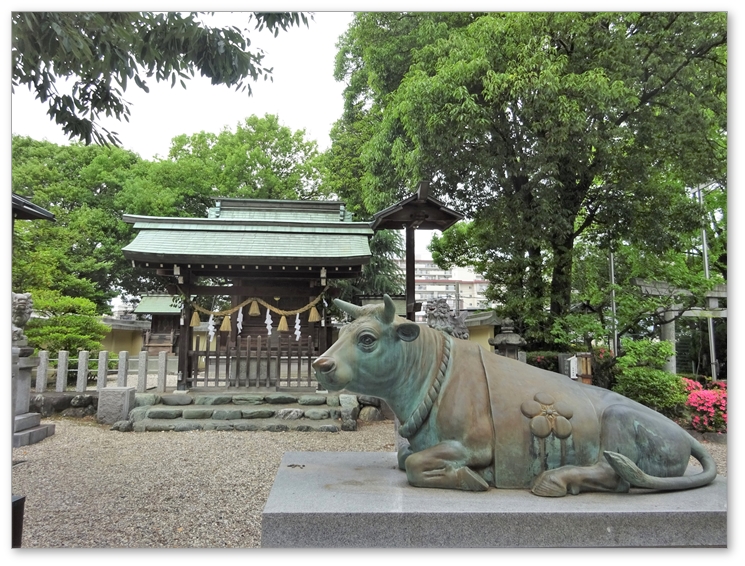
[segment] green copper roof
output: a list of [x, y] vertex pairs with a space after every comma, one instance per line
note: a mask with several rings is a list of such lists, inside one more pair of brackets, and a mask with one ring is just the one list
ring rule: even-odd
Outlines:
[[258, 201], [227, 199], [211, 210], [209, 218], [186, 218], [125, 215], [123, 220], [133, 224], [138, 233], [135, 239], [122, 249], [126, 258], [143, 262], [204, 263], [222, 264], [226, 263], [308, 265], [347, 265], [368, 263], [371, 254], [368, 241], [373, 232], [368, 222], [351, 222], [351, 216], [339, 202], [321, 201]]
[[175, 297], [168, 295], [144, 295], [133, 313], [144, 314], [178, 314], [181, 312], [179, 307], [173, 306], [173, 301]]

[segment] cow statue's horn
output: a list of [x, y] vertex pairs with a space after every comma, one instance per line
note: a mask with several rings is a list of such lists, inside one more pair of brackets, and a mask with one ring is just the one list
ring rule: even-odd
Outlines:
[[382, 321], [387, 324], [389, 324], [393, 322], [396, 316], [396, 308], [394, 303], [388, 294], [383, 295], [385, 307], [383, 312]]
[[[363, 307], [349, 303], [340, 299], [333, 299], [334, 303], [339, 309], [348, 314], [354, 319], [364, 315], [365, 311]], [[383, 322], [388, 324], [392, 323], [396, 315], [396, 308], [391, 298], [386, 294], [384, 294], [384, 307], [381, 314], [381, 319]]]
[[354, 319], [358, 318], [358, 317], [363, 315], [364, 312], [362, 307], [360, 306], [349, 303], [340, 299], [334, 299], [333, 301], [338, 308], [344, 312], [348, 314]]

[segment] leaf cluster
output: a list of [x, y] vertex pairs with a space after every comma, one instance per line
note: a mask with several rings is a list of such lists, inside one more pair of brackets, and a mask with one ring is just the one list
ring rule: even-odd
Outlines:
[[100, 349], [101, 341], [110, 331], [109, 327], [100, 322], [94, 303], [82, 297], [75, 298], [64, 296], [56, 291], [46, 291], [40, 290], [33, 293], [35, 315], [26, 326], [25, 332], [30, 344], [38, 349], [53, 351], [64, 350], [74, 352], [81, 350], [96, 351]]
[[[637, 256], [622, 279], [662, 277], [675, 284], [691, 280], [697, 246], [692, 236], [702, 225], [703, 213], [686, 189], [713, 182], [726, 194], [726, 92], [727, 30], [725, 13], [539, 13], [517, 12], [480, 14], [359, 14], [340, 43], [336, 76], [347, 83], [345, 112], [336, 144], [342, 153], [359, 148], [357, 192], [370, 211], [395, 202], [420, 180], [429, 180], [434, 194], [469, 217], [472, 222], [435, 240], [431, 249], [438, 263], [471, 264], [491, 282], [489, 293], [535, 347], [594, 339], [608, 326], [607, 250], [628, 246]], [[726, 275], [726, 228], [718, 211], [704, 221], [707, 232], [717, 236], [717, 271]], [[641, 313], [655, 301], [636, 294], [628, 307], [622, 305], [624, 332], [648, 325]], [[581, 265], [588, 258], [593, 267]]]
[[[146, 93], [150, 91], [146, 80], [153, 78], [159, 82], [170, 82], [173, 88], [177, 80], [185, 89], [185, 80], [199, 74], [209, 78], [213, 85], [222, 84], [251, 94], [251, 86], [247, 79], [271, 78], [272, 69], [262, 66], [264, 54], [261, 49], [251, 49], [247, 28], [232, 26], [222, 28], [209, 26], [202, 21], [200, 13], [156, 12], [17, 12], [12, 14], [12, 86], [28, 86], [41, 102], [48, 103], [48, 114], [71, 139], [79, 139], [86, 143], [119, 144], [118, 134], [99, 125], [101, 115], [129, 121], [129, 103], [122, 97], [131, 81]], [[308, 24], [307, 15], [289, 12], [259, 13], [243, 16], [258, 30], [265, 28], [276, 34], [295, 25]], [[58, 78], [73, 78], [71, 93], [57, 91]]]

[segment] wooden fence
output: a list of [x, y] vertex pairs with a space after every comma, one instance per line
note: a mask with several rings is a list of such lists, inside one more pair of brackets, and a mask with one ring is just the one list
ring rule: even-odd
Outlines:
[[218, 332], [215, 349], [211, 350], [209, 341], [205, 340], [204, 349], [200, 349], [200, 338], [196, 339], [195, 349], [189, 352], [190, 360], [190, 374], [187, 381], [188, 387], [246, 387], [309, 388], [316, 387], [315, 375], [311, 365], [317, 356], [311, 336], [302, 337], [297, 342], [292, 335], [279, 335], [272, 338], [260, 335], [240, 337], [236, 343], [221, 344], [221, 336]]

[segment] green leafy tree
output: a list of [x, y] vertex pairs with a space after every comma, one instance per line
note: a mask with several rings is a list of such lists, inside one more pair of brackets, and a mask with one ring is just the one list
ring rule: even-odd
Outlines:
[[140, 160], [135, 154], [115, 147], [85, 146], [78, 144], [60, 146], [47, 142], [39, 142], [26, 137], [14, 136], [12, 143], [12, 189], [18, 194], [32, 199], [34, 203], [55, 213], [56, 222], [16, 221], [14, 227], [12, 269], [14, 290], [18, 292], [39, 289], [50, 289], [70, 297], [83, 297], [95, 302], [100, 313], [108, 312], [108, 300], [117, 295], [121, 276], [130, 268], [120, 250], [133, 236], [131, 228], [121, 220], [121, 211], [115, 206], [118, 195], [134, 173]]
[[199, 178], [203, 185], [208, 179], [214, 189], [210, 196], [221, 196], [237, 198], [281, 199], [315, 199], [325, 196], [321, 184], [321, 158], [315, 141], [305, 139], [305, 130], [294, 131], [280, 124], [278, 116], [267, 114], [263, 117], [251, 116], [236, 125], [235, 132], [227, 128], [218, 134], [200, 133], [190, 136], [181, 135], [173, 139], [168, 161], [196, 170], [200, 169]]
[[[431, 179], [434, 193], [472, 218], [470, 228], [432, 246], [443, 262], [459, 262], [463, 248], [476, 248], [467, 254], [482, 259], [495, 295], [514, 297], [522, 319], [540, 341], [551, 342], [552, 321], [571, 313], [576, 242], [592, 229], [599, 245], [635, 240], [660, 251], [676, 248], [679, 229], [700, 225], [700, 211], [684, 188], [726, 178], [726, 13], [524, 13], [465, 15], [456, 22], [431, 14], [365, 15], [356, 17], [343, 46], [350, 89], [355, 90], [358, 107], [380, 108], [382, 121], [361, 152], [366, 172], [360, 187], [369, 206], [391, 204], [420, 179]], [[387, 74], [382, 54], [398, 48], [408, 52], [408, 60]], [[387, 37], [385, 48], [372, 44], [375, 37]]]
[[380, 296], [384, 294], [393, 295], [400, 295], [404, 293], [405, 285], [405, 277], [396, 260], [404, 255], [403, 237], [400, 232], [392, 230], [378, 230], [370, 240], [371, 260], [368, 265], [363, 266], [361, 275], [357, 278], [352, 280], [340, 280], [335, 283], [340, 292], [340, 298], [349, 302], [353, 301], [355, 295], [365, 295]]
[[616, 378], [616, 383], [613, 390], [627, 397], [669, 416], [674, 416], [680, 413], [688, 398], [686, 387], [683, 381], [678, 375], [666, 372], [662, 369], [666, 358], [674, 354], [671, 343], [646, 340], [631, 341], [625, 339], [622, 343], [623, 353], [617, 363], [620, 371]]
[[24, 331], [31, 345], [39, 349], [56, 352], [60, 350], [75, 352], [80, 350], [97, 351], [101, 348], [101, 341], [111, 329], [100, 322], [94, 302], [81, 297], [69, 297], [61, 295], [58, 291], [34, 290], [33, 295], [35, 316], [28, 323]]
[[[12, 16], [12, 87], [26, 85], [40, 101], [48, 103], [48, 114], [71, 138], [89, 142], [119, 144], [116, 132], [111, 132], [96, 123], [102, 115], [128, 120], [130, 113], [129, 104], [123, 97], [130, 81], [145, 92], [149, 92], [148, 79], [170, 82], [173, 87], [178, 80], [185, 89], [185, 80], [198, 73], [211, 79], [212, 84], [221, 84], [251, 93], [251, 85], [246, 79], [270, 78], [272, 70], [262, 65], [264, 54], [261, 49], [250, 49], [247, 27], [212, 27], [203, 22], [199, 13], [111, 12], [14, 12]], [[256, 30], [267, 28], [274, 33], [308, 22], [305, 14], [286, 12], [254, 12], [236, 17], [237, 22], [253, 23]], [[70, 95], [57, 90], [57, 78], [74, 78]]]

